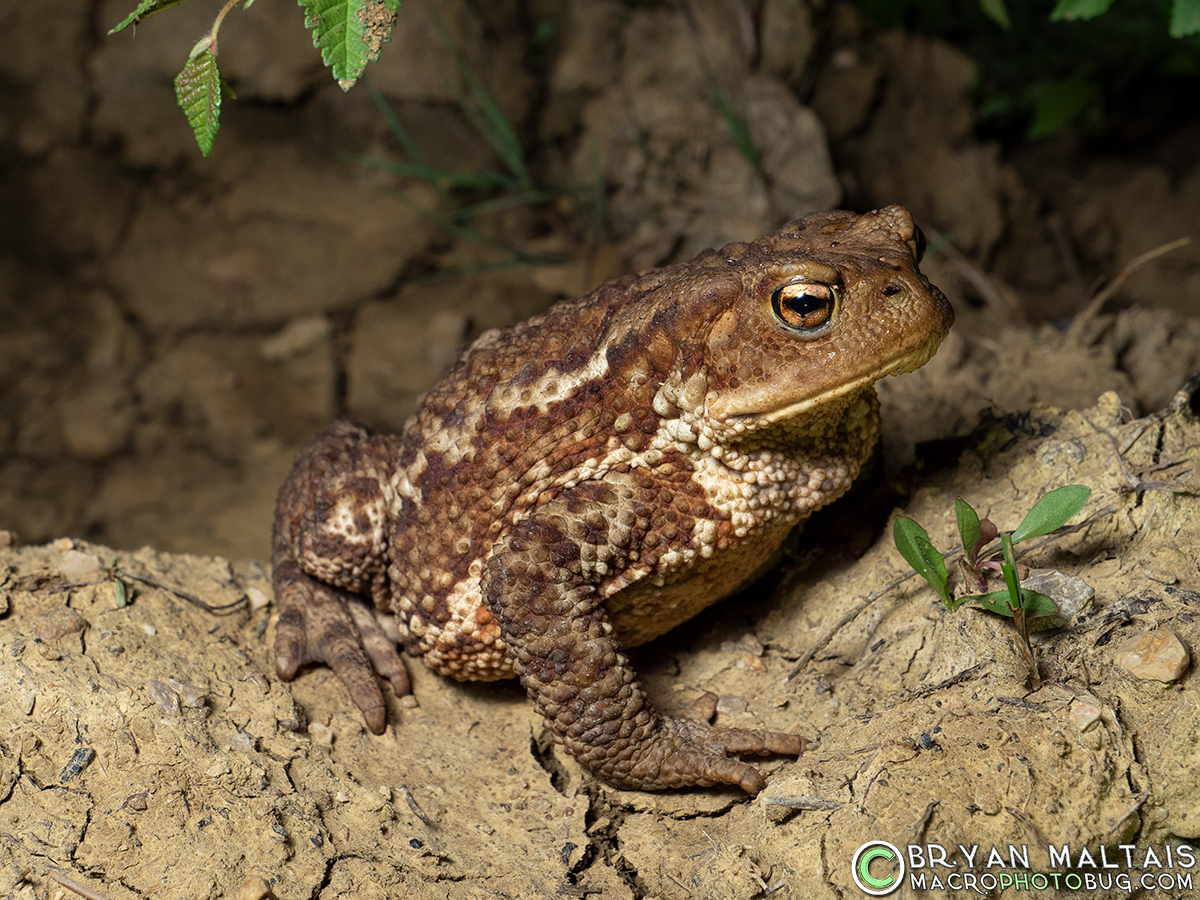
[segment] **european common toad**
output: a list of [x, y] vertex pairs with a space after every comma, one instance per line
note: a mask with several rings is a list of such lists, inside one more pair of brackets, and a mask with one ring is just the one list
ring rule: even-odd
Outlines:
[[408, 693], [408, 677], [395, 642], [437, 672], [467, 681], [519, 677], [551, 731], [582, 764], [612, 784], [643, 789], [730, 783], [755, 794], [766, 785], [757, 769], [725, 754], [797, 754], [804, 742], [793, 734], [710, 726], [698, 716], [671, 718], [654, 711], [621, 649], [647, 642], [747, 583], [768, 563], [793, 525], [846, 491], [878, 439], [879, 419], [873, 381], [920, 367], [931, 357], [954, 319], [946, 298], [917, 270], [924, 244], [907, 211], [891, 207], [866, 214], [827, 212], [795, 220], [772, 236], [703, 253], [689, 262], [624, 277], [513, 328], [483, 334], [421, 402], [400, 435], [381, 435], [342, 421], [331, 426], [302, 451], [279, 496], [274, 531], [274, 585], [281, 610], [275, 644], [277, 669], [288, 680], [306, 663], [324, 661], [336, 671], [374, 733], [386, 727], [386, 709], [375, 673], [388, 678], [397, 694]]

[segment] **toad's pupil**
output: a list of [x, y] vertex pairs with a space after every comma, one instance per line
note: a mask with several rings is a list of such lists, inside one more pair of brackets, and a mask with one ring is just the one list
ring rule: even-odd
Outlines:
[[823, 310], [827, 309], [827, 299], [816, 297], [809, 293], [787, 298], [788, 310], [795, 315], [806, 317]]
[[821, 285], [804, 284], [784, 286], [777, 293], [777, 311], [781, 319], [788, 325], [794, 328], [812, 328], [824, 324], [832, 314], [832, 295], [828, 287]]

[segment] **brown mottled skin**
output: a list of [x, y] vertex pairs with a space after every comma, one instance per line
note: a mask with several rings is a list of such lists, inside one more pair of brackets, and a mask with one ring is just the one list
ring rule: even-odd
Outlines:
[[396, 642], [436, 671], [466, 681], [518, 676], [552, 732], [583, 765], [614, 785], [644, 789], [729, 783], [755, 794], [766, 785], [758, 770], [725, 754], [797, 754], [804, 746], [797, 735], [710, 726], [711, 705], [676, 719], [653, 709], [621, 649], [648, 641], [746, 583], [768, 562], [794, 524], [845, 492], [874, 447], [879, 429], [874, 380], [924, 365], [953, 323], [948, 301], [918, 271], [922, 240], [905, 209], [891, 207], [860, 216], [845, 211], [809, 215], [751, 244], [732, 244], [688, 262], [622, 278], [512, 328], [483, 334], [423, 399], [399, 436], [379, 435], [343, 421], [332, 425], [303, 450], [279, 495], [274, 532], [274, 584], [281, 611], [275, 645], [278, 672], [290, 680], [304, 663], [325, 662], [337, 672], [373, 732], [383, 732], [387, 713], [375, 673], [389, 679], [398, 695], [410, 689]]

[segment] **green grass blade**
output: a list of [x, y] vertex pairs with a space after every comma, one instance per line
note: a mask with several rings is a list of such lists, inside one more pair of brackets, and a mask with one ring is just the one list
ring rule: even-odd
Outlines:
[[375, 157], [359, 157], [351, 155], [347, 157], [363, 165], [377, 170], [419, 179], [428, 182], [441, 192], [446, 187], [482, 190], [513, 187], [511, 177], [486, 172], [456, 173], [435, 169], [423, 164], [408, 163]]
[[[462, 57], [463, 74], [469, 85], [472, 99], [482, 116], [482, 120], [476, 126], [500, 156], [511, 173], [523, 182], [529, 180], [525, 163], [524, 150], [514, 128], [506, 116], [487, 91], [467, 63], [465, 57]], [[469, 115], [472, 108], [469, 104], [463, 108]]]
[[216, 60], [212, 52], [206, 49], [190, 59], [174, 81], [176, 95], [178, 104], [185, 114], [192, 128], [198, 145], [203, 155], [207, 157], [211, 152], [218, 129], [221, 98], [221, 82]]
[[1091, 491], [1087, 486], [1075, 484], [1061, 487], [1049, 492], [1040, 498], [1029, 511], [1012, 535], [1013, 543], [1048, 533], [1063, 525], [1084, 507], [1090, 496]]
[[400, 202], [431, 222], [445, 229], [454, 235], [504, 253], [510, 258], [496, 265], [503, 267], [514, 265], [547, 265], [560, 264], [565, 261], [558, 257], [545, 254], [529, 254], [506, 242], [492, 237], [469, 225], [464, 225], [414, 201], [402, 192], [396, 192], [393, 196]]
[[689, 17], [694, 47], [701, 73], [714, 103], [720, 112], [740, 153], [761, 175], [762, 169], [761, 154], [755, 144], [747, 120], [737, 112], [713, 71], [704, 52], [698, 37], [696, 22]]
[[525, 152], [516, 131], [501, 108], [495, 102], [470, 63], [462, 49], [455, 42], [434, 4], [426, 2], [425, 6], [444, 46], [452, 55], [460, 76], [467, 87], [469, 96], [458, 96], [457, 101], [462, 111], [501, 159], [512, 174], [523, 184], [528, 183], [529, 177], [525, 162]]
[[401, 123], [384, 95], [372, 84], [368, 81], [367, 90], [372, 100], [384, 119], [386, 125], [415, 165], [423, 167], [427, 166], [426, 160], [416, 144]]

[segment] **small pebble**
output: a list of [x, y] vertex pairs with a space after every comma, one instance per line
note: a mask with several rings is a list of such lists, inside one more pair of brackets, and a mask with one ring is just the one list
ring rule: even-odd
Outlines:
[[172, 715], [178, 715], [180, 711], [180, 695], [167, 684], [159, 680], [152, 679], [145, 683], [145, 688], [163, 712]]
[[764, 653], [765, 649], [762, 643], [752, 634], [746, 634], [737, 642], [737, 649], [741, 650], [757, 657], [761, 657]]
[[313, 722], [308, 725], [307, 731], [315, 743], [328, 747], [332, 745], [334, 734], [333, 729], [327, 725], [317, 722]]
[[255, 875], [248, 877], [240, 883], [235, 894], [236, 900], [266, 900], [275, 896], [266, 880], [260, 876]]
[[69, 634], [79, 633], [86, 629], [88, 624], [84, 616], [74, 609], [67, 607], [59, 607], [51, 611], [38, 616], [34, 621], [35, 632], [42, 641], [49, 642]]
[[745, 712], [748, 706], [747, 701], [742, 697], [734, 695], [722, 695], [718, 700], [716, 709], [718, 713], [722, 713]]
[[331, 333], [332, 324], [324, 315], [316, 315], [293, 320], [288, 323], [277, 333], [263, 340], [260, 345], [260, 352], [264, 360], [275, 363], [282, 362], [299, 355], [321, 342]]
[[121, 808], [136, 811], [144, 811], [148, 809], [148, 802], [149, 790], [133, 794], [126, 798]]
[[206, 689], [182, 682], [173, 678], [168, 678], [165, 683], [179, 695], [180, 699], [184, 705], [190, 708], [200, 708], [205, 705], [206, 695]]
[[1079, 577], [1067, 575], [1056, 570], [1040, 569], [1032, 569], [1027, 577], [1022, 579], [1021, 586], [1049, 597], [1054, 601], [1059, 611], [1059, 615], [1041, 617], [1030, 622], [1030, 630], [1043, 630], [1066, 626], [1088, 608], [1095, 596], [1095, 590]]
[[246, 593], [249, 600], [250, 607], [252, 611], [256, 611], [265, 607], [270, 603], [269, 599], [265, 592], [255, 586], [247, 589]]
[[82, 581], [94, 575], [100, 570], [100, 560], [93, 554], [85, 553], [71, 549], [64, 553], [59, 565], [59, 570], [61, 575], [71, 581]]
[[1164, 628], [1130, 638], [1117, 648], [1114, 655], [1114, 663], [1137, 678], [1171, 683], [1179, 679], [1188, 665], [1190, 653], [1171, 629]]
[[1101, 717], [1102, 710], [1098, 704], [1090, 700], [1076, 699], [1071, 705], [1068, 712], [1068, 719], [1079, 731], [1084, 731]]

